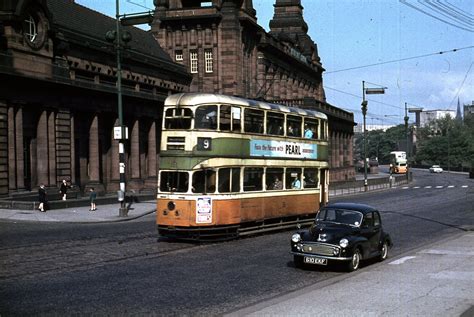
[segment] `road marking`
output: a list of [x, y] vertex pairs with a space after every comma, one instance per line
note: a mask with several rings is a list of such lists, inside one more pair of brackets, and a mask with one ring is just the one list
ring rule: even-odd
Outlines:
[[402, 187], [402, 189], [409, 189], [411, 187]]
[[448, 188], [454, 188], [456, 186], [452, 185], [449, 185]]
[[416, 186], [412, 188], [416, 189], [419, 189], [421, 187], [418, 186]]
[[408, 260], [416, 258], [416, 256], [407, 256], [402, 258], [401, 258], [397, 260], [393, 261], [388, 264], [392, 265], [398, 265], [402, 264]]
[[426, 249], [428, 250], [423, 250], [416, 253], [425, 254], [443, 255], [460, 256], [473, 256], [474, 254], [474, 252], [464, 251], [447, 250], [435, 249]]
[[436, 186], [437, 189], [443, 188], [445, 186]]
[[425, 186], [424, 188], [428, 189], [433, 187], [431, 186]]
[[462, 188], [468, 188], [468, 185], [463, 185]]

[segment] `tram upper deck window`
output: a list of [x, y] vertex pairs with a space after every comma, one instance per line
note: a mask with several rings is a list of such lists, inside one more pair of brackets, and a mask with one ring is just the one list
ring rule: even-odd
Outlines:
[[326, 124], [325, 122], [321, 122], [320, 129], [320, 139], [326, 139], [327, 135], [326, 137], [325, 130]]
[[217, 129], [217, 116], [218, 112], [217, 109], [217, 105], [204, 105], [206, 106], [201, 106], [197, 107], [195, 114], [195, 126], [193, 126], [197, 129], [210, 129], [214, 130]]
[[312, 119], [306, 118], [304, 122], [304, 138], [313, 139], [318, 139], [318, 134], [319, 130], [318, 125], [318, 120], [316, 119]]
[[187, 108], [168, 108], [165, 113], [165, 129], [190, 129], [192, 117], [192, 113], [191, 109]]
[[284, 133], [283, 126], [284, 128], [284, 114], [279, 113], [267, 112], [267, 134], [270, 135], [283, 135]]
[[256, 133], [262, 134], [263, 132], [264, 120], [264, 112], [261, 110], [249, 109], [245, 109], [244, 118], [244, 128], [245, 132]]
[[294, 137], [301, 137], [301, 132], [302, 118], [298, 116], [287, 115], [287, 136]]
[[218, 172], [218, 191], [221, 193], [240, 192], [240, 168], [220, 168]]
[[188, 192], [189, 176], [187, 172], [165, 171], [161, 171], [160, 174], [160, 192]]
[[241, 132], [241, 108], [239, 107], [227, 105], [220, 105], [220, 121], [219, 126], [221, 131], [226, 131]]

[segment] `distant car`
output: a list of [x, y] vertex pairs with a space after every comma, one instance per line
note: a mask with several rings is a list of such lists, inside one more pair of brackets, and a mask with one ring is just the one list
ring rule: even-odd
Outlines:
[[442, 173], [443, 171], [443, 169], [438, 165], [433, 165], [433, 166], [429, 168], [429, 171], [432, 173]]
[[359, 269], [360, 261], [377, 257], [381, 262], [388, 257], [388, 250], [392, 245], [391, 237], [383, 228], [380, 213], [376, 208], [364, 204], [348, 203], [334, 203], [321, 208], [316, 217], [315, 221], [309, 229], [300, 229], [291, 236], [291, 252], [294, 257], [294, 265], [299, 268], [305, 265], [326, 265], [338, 263], [343, 263], [349, 272]]

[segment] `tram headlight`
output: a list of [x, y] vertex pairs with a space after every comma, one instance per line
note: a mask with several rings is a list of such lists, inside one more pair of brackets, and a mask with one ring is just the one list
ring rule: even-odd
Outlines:
[[301, 241], [301, 237], [299, 233], [294, 233], [296, 234], [293, 234], [291, 240], [293, 241], [291, 242], [297, 243]]
[[348, 246], [349, 242], [346, 238], [344, 238], [339, 241], [339, 245], [343, 248], [346, 248]]
[[175, 209], [176, 205], [173, 201], [169, 201], [167, 205], [168, 209], [169, 210], [171, 211]]

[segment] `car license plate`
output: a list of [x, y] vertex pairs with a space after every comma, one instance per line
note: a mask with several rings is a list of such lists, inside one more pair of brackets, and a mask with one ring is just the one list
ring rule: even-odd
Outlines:
[[327, 265], [327, 259], [323, 258], [311, 257], [304, 257], [304, 263], [312, 264], [323, 265]]

